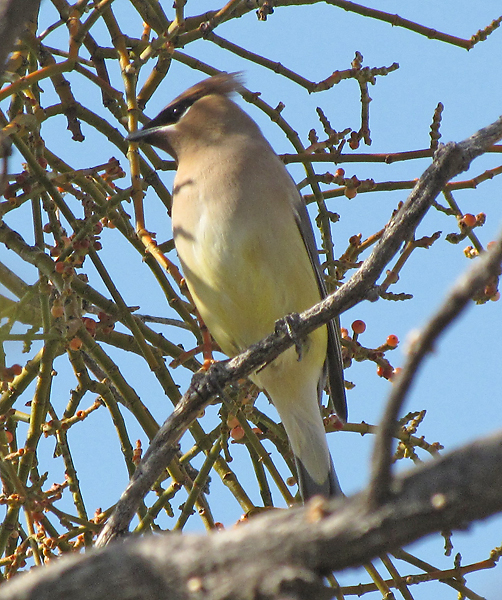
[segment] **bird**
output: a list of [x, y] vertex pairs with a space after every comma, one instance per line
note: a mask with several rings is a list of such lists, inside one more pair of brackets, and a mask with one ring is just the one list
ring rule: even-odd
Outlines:
[[[327, 294], [311, 223], [305, 204], [290, 174], [255, 122], [231, 97], [244, 90], [240, 73], [221, 73], [195, 84], [173, 100], [155, 117], [125, 138], [130, 142], [147, 142], [174, 157], [177, 169], [173, 184], [171, 216], [174, 242], [185, 280], [195, 305], [215, 341], [227, 356], [233, 357], [274, 331], [277, 321], [288, 315], [302, 312], [320, 301]], [[269, 364], [251, 375], [250, 379], [267, 394], [282, 420], [296, 463], [300, 495], [304, 502], [317, 495], [328, 498], [342, 493], [329, 450], [320, 409], [322, 392], [327, 382], [336, 413], [343, 423], [347, 420], [347, 408], [338, 324], [333, 320], [301, 340], [301, 352], [291, 347]]]

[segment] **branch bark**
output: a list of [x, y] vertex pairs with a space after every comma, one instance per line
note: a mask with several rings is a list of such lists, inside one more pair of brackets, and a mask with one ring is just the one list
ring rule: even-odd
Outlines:
[[478, 441], [393, 480], [390, 493], [385, 502], [375, 509], [371, 508], [366, 491], [347, 499], [326, 501], [315, 498], [304, 507], [273, 511], [253, 519], [245, 525], [207, 536], [172, 534], [117, 542], [104, 549], [79, 557], [65, 557], [51, 566], [20, 576], [0, 588], [0, 600], [104, 600], [120, 595], [131, 600], [185, 600], [199, 598], [206, 600], [262, 600], [274, 598], [304, 599], [332, 597], [333, 590], [324, 586], [323, 575], [329, 572], [365, 563], [387, 551], [400, 547], [432, 532], [465, 528], [472, 522], [502, 510], [502, 434]]
[[3, 74], [6, 60], [13, 47], [16, 40], [22, 32], [25, 23], [33, 17], [38, 9], [41, 0], [0, 0], [0, 79]]

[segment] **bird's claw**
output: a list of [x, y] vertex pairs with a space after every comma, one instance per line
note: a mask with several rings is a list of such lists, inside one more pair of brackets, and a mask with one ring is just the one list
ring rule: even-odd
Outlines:
[[303, 346], [305, 343], [305, 339], [298, 334], [298, 329], [301, 322], [300, 317], [298, 313], [291, 313], [275, 322], [275, 333], [285, 333], [294, 344], [298, 361], [301, 361], [303, 353]]

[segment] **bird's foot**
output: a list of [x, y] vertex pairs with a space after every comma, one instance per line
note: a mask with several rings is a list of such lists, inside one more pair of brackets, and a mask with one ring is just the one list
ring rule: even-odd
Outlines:
[[275, 333], [284, 333], [293, 341], [298, 361], [301, 361], [303, 353], [303, 346], [305, 343], [305, 338], [300, 336], [298, 332], [298, 328], [301, 323], [300, 317], [298, 313], [292, 313], [276, 321], [275, 326]]

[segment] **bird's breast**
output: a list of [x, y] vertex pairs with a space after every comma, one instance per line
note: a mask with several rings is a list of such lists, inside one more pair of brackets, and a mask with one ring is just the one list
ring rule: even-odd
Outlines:
[[[227, 170], [227, 178], [219, 177], [208, 168], [198, 174], [179, 170], [176, 177], [172, 214], [174, 240], [187, 283], [197, 308], [213, 336], [225, 353], [232, 356], [274, 331], [275, 322], [287, 314], [304, 310], [319, 301], [320, 296], [313, 269], [287, 197], [287, 193], [297, 193], [286, 186], [292, 185], [288, 177], [283, 186], [272, 185], [270, 190], [259, 177], [249, 178], [232, 175], [231, 169]], [[325, 337], [324, 327], [315, 337]]]

